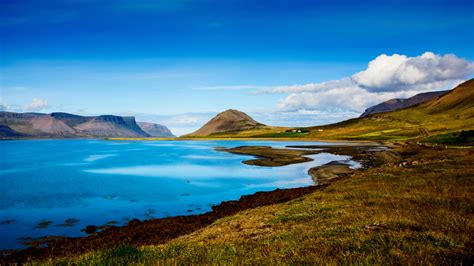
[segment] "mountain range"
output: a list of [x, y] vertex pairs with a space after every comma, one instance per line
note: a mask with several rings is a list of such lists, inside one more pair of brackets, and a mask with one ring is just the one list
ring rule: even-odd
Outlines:
[[384, 112], [393, 111], [409, 107], [414, 106], [441, 96], [450, 91], [436, 91], [434, 92], [430, 92], [420, 93], [412, 97], [406, 99], [394, 98], [396, 99], [391, 99], [376, 105], [366, 109], [360, 117], [364, 117], [372, 114]]
[[158, 124], [146, 122], [137, 122], [138, 126], [149, 135], [152, 137], [176, 137], [166, 126]]
[[56, 138], [119, 137], [175, 137], [165, 126], [149, 123], [142, 123], [143, 128], [136, 122], [134, 117], [126, 117], [111, 115], [89, 116], [83, 116], [60, 112], [55, 112], [50, 114], [36, 113], [19, 113], [2, 111], [0, 114], [0, 138]]

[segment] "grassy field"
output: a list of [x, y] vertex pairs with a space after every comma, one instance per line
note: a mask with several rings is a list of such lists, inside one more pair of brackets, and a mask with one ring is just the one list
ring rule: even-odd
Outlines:
[[158, 262], [179, 263], [291, 263], [344, 264], [348, 263], [367, 264], [450, 264], [472, 261], [474, 257], [474, 172], [472, 166], [474, 162], [474, 149], [442, 149], [411, 145], [396, 148], [401, 155], [400, 161], [357, 172], [351, 177], [338, 180], [321, 190], [289, 202], [249, 210], [218, 220], [208, 227], [177, 239], [163, 245], [136, 247], [122, 245], [115, 248], [63, 259], [54, 259], [49, 262], [85, 263], [154, 263]]

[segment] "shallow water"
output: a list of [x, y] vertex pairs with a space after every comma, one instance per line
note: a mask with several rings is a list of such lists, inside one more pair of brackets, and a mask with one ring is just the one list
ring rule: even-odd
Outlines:
[[312, 184], [312, 179], [306, 174], [309, 168], [336, 160], [348, 160], [348, 156], [340, 156], [326, 153], [309, 156], [315, 160], [311, 162], [279, 167], [264, 167], [244, 165], [242, 161], [253, 156], [244, 156], [215, 151], [215, 147], [233, 147], [245, 145], [264, 145], [276, 147], [283, 147], [287, 145], [311, 145], [324, 143], [259, 141], [135, 141], [71, 140], [26, 140], [22, 141], [0, 141], [0, 249], [20, 248], [24, 240], [50, 235], [75, 236], [86, 235], [79, 230], [88, 225], [102, 225], [113, 221], [117, 225], [122, 225], [132, 218], [145, 219], [179, 215], [204, 213], [211, 210], [211, 206], [227, 200], [234, 200], [245, 194], [282, 188], [298, 187]]

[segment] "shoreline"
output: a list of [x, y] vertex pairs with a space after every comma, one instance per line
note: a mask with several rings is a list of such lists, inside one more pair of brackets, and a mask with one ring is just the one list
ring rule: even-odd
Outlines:
[[222, 218], [233, 215], [239, 212], [249, 209], [286, 202], [295, 199], [323, 188], [327, 185], [316, 185], [312, 186], [284, 189], [276, 189], [272, 191], [262, 192], [257, 192], [253, 194], [241, 196], [239, 200], [221, 202], [220, 204], [212, 207], [212, 211], [203, 214], [195, 215], [178, 216], [140, 221], [136, 219], [131, 220], [127, 225], [121, 226], [111, 226], [99, 232], [95, 232], [85, 237], [57, 237], [51, 236], [28, 243], [32, 246], [24, 249], [3, 251], [3, 257], [0, 258], [0, 264], [7, 263], [23, 263], [33, 260], [43, 260], [53, 258], [65, 257], [69, 255], [76, 255], [99, 250], [110, 248], [119, 244], [125, 244], [137, 246], [156, 244], [163, 244], [178, 237], [194, 232], [211, 224], [215, 221]]
[[[399, 159], [399, 155], [395, 152], [386, 146], [380, 145], [361, 145], [361, 143], [351, 143], [351, 145], [289, 145], [284, 148], [273, 148], [269, 146], [243, 146], [231, 148], [217, 148], [216, 150], [242, 155], [251, 155], [256, 157], [255, 159], [243, 160], [244, 164], [268, 167], [281, 166], [298, 163], [313, 161], [313, 159], [304, 155], [313, 155], [321, 153], [328, 153], [332, 154], [350, 156], [352, 160], [361, 164], [361, 168], [364, 169], [376, 166], [386, 162], [394, 162]], [[349, 163], [341, 161], [332, 161], [328, 163], [308, 169], [307, 173], [313, 180], [316, 185], [328, 184], [335, 179], [353, 174], [357, 170], [352, 168]]]
[[301, 138], [276, 138], [264, 137], [260, 138], [252, 137], [223, 137], [221, 138], [217, 137], [189, 138], [185, 137], [167, 138], [119, 138], [106, 138], [102, 138], [103, 140], [116, 141], [208, 141], [212, 140], [231, 141], [239, 141], [237, 140], [246, 141], [282, 141], [305, 142], [316, 142], [339, 143], [354, 143], [355, 145], [360, 144], [371, 144], [375, 146], [380, 145], [380, 142], [375, 141], [371, 140], [357, 139], [332, 139], [310, 138], [305, 137]]
[[340, 143], [346, 145], [369, 145], [378, 146], [382, 145], [382, 142], [372, 141], [374, 140], [354, 139], [331, 139], [309, 138], [261, 138], [247, 137], [237, 138], [233, 137], [229, 138], [182, 138], [178, 137], [174, 138], [156, 138], [152, 137], [148, 138], [135, 138], [95, 137], [84, 137], [82, 138], [0, 138], [0, 141], [28, 141], [65, 140], [92, 140], [115, 141], [254, 141], [297, 142], [312, 142], [335, 143]]
[[[109, 248], [119, 244], [143, 245], [148, 244], [162, 244], [183, 235], [188, 234], [205, 227], [211, 224], [218, 219], [236, 214], [241, 211], [289, 201], [313, 192], [326, 186], [334, 179], [348, 174], [347, 171], [341, 171], [342, 168], [351, 170], [350, 174], [354, 171], [346, 164], [334, 161], [327, 164], [308, 169], [308, 173], [315, 182], [315, 185], [303, 187], [284, 189], [278, 189], [266, 192], [257, 192], [253, 194], [241, 196], [239, 200], [222, 202], [218, 205], [212, 207], [212, 211], [202, 214], [153, 219], [141, 221], [136, 218], [124, 226], [110, 226], [99, 232], [95, 232], [86, 237], [47, 237], [29, 243], [30, 247], [18, 250], [4, 251], [6, 261], [17, 262], [24, 262], [30, 259], [41, 259], [61, 257]], [[321, 146], [309, 145], [306, 150], [284, 149], [274, 149], [268, 146], [245, 146], [233, 148], [229, 151], [225, 149], [217, 149], [226, 152], [258, 156], [253, 160], [246, 160], [241, 163], [252, 164], [248, 161], [266, 162], [262, 164], [253, 164], [263, 166], [278, 166], [304, 162], [314, 160], [303, 155], [315, 154], [325, 152], [351, 156], [354, 160], [368, 157], [359, 154], [361, 149], [367, 151], [374, 148], [374, 145], [358, 146], [354, 145], [346, 146], [342, 145], [328, 146], [320, 150]], [[259, 154], [239, 151], [235, 149], [250, 149], [257, 150]], [[332, 176], [332, 178], [328, 178], [321, 174], [321, 169], [325, 169], [323, 172]], [[282, 159], [275, 165], [275, 156], [284, 158]], [[364, 168], [370, 165], [360, 161]], [[287, 156], [289, 152], [296, 156]], [[100, 229], [99, 227], [91, 226], [95, 229]], [[359, 158], [354, 158], [358, 154]], [[300, 158], [305, 158], [302, 162]]]

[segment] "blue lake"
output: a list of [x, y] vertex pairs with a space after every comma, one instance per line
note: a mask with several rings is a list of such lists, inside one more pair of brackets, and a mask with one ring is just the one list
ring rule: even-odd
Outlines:
[[349, 160], [349, 157], [325, 153], [309, 156], [315, 160], [311, 162], [279, 167], [264, 167], [244, 165], [242, 161], [251, 157], [215, 151], [215, 147], [233, 147], [245, 145], [264, 145], [276, 147], [299, 144], [322, 144], [324, 143], [265, 141], [132, 141], [76, 140], [23, 140], [21, 141], [0, 141], [0, 249], [22, 248], [21, 242], [27, 239], [50, 235], [71, 236], [82, 236], [86, 234], [79, 231], [88, 225], [103, 225], [113, 221], [118, 225], [126, 224], [131, 218], [146, 219], [203, 213], [211, 210], [211, 206], [227, 200], [234, 200], [243, 195], [280, 188], [307, 186], [313, 183], [307, 172], [309, 168], [336, 160]]

